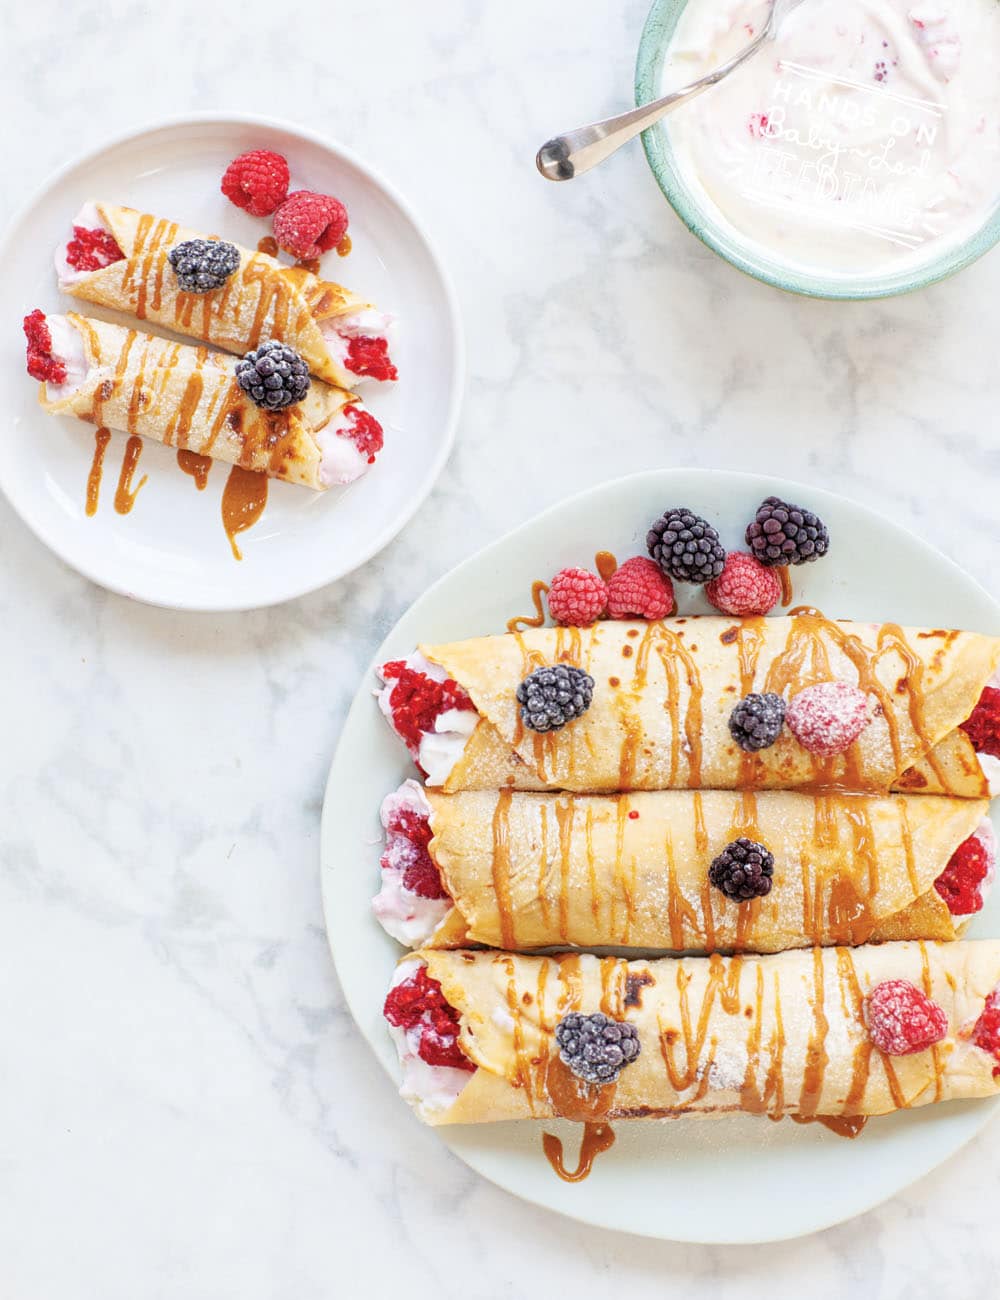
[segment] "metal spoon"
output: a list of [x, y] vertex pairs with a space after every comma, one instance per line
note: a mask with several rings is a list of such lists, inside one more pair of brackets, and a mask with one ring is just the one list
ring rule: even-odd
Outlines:
[[544, 178], [554, 181], [565, 181], [587, 172], [673, 109], [720, 81], [751, 57], [767, 42], [773, 39], [786, 18], [804, 0], [773, 0], [768, 16], [760, 31], [747, 47], [712, 72], [685, 87], [649, 104], [604, 121], [581, 127], [548, 140], [536, 154], [536, 166]]

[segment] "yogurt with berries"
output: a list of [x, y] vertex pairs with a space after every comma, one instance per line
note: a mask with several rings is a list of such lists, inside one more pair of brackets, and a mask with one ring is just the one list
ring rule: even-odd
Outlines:
[[[679, 176], [690, 194], [732, 244], [810, 273], [863, 279], [917, 269], [974, 236], [1000, 210], [1000, 0], [805, 0], [783, 23], [776, 38], [738, 70], [665, 119]], [[670, 45], [664, 72], [664, 93], [706, 74], [744, 47], [764, 24], [770, 7], [764, 0], [688, 0]]]

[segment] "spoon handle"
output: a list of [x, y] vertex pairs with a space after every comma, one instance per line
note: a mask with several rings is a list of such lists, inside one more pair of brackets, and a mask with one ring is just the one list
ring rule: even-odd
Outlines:
[[680, 104], [688, 101], [719, 81], [754, 54], [771, 33], [770, 19], [751, 43], [725, 63], [689, 85], [648, 104], [603, 121], [584, 126], [555, 137], [543, 144], [536, 155], [536, 166], [543, 177], [553, 181], [567, 181], [590, 170]]

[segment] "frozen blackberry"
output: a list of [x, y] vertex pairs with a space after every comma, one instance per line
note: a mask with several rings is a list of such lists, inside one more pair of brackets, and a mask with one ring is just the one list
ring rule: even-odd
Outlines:
[[215, 290], [223, 286], [240, 264], [240, 252], [234, 244], [216, 240], [194, 239], [179, 243], [168, 252], [168, 258], [176, 274], [179, 286], [183, 292], [201, 294]]
[[774, 864], [773, 854], [763, 845], [744, 836], [729, 844], [712, 862], [709, 872], [709, 882], [732, 900], [739, 902], [766, 895], [771, 890]]
[[236, 377], [240, 386], [258, 406], [271, 410], [279, 410], [303, 399], [310, 385], [308, 366], [292, 348], [275, 340], [270, 340], [260, 345], [256, 350], [249, 353], [236, 365]]
[[546, 732], [560, 728], [585, 713], [592, 701], [594, 681], [591, 676], [578, 667], [561, 664], [536, 669], [518, 685], [516, 695], [521, 706], [521, 718], [525, 726], [537, 732]]
[[680, 582], [702, 584], [719, 577], [723, 571], [726, 555], [715, 529], [703, 519], [684, 507], [669, 510], [651, 526], [647, 534], [647, 548], [652, 557], [666, 575]]
[[640, 1044], [636, 1027], [630, 1023], [614, 1020], [600, 1012], [589, 1014], [570, 1012], [556, 1024], [555, 1035], [562, 1061], [574, 1074], [589, 1084], [603, 1085], [615, 1082], [624, 1068], [639, 1056]]
[[770, 496], [762, 502], [746, 531], [746, 541], [753, 555], [761, 565], [768, 567], [804, 564], [820, 558], [829, 550], [830, 539], [827, 528], [815, 514], [798, 506], [783, 501], [775, 496]]
[[731, 735], [741, 749], [747, 752], [755, 752], [769, 747], [775, 743], [783, 727], [786, 708], [784, 699], [776, 693], [749, 693], [732, 710], [728, 724]]

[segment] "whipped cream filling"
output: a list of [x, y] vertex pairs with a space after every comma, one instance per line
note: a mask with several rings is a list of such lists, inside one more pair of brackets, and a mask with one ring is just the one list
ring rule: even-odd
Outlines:
[[320, 478], [324, 486], [346, 485], [363, 476], [371, 467], [372, 462], [358, 447], [356, 440], [351, 436], [354, 426], [349, 414], [351, 408], [364, 410], [363, 404], [354, 398], [315, 435], [321, 453]]
[[[450, 898], [426, 898], [406, 888], [403, 878], [412, 852], [409, 841], [402, 835], [389, 836], [381, 867], [382, 883], [379, 893], [372, 901], [373, 910], [383, 929], [399, 942], [407, 947], [418, 947], [429, 940], [452, 908]], [[430, 806], [419, 783], [410, 778], [383, 800], [380, 812], [381, 824], [386, 830], [399, 812], [408, 811], [424, 817], [430, 816]]]
[[[54, 262], [60, 289], [93, 273], [85, 270], [79, 270], [71, 266], [67, 259], [68, 244], [74, 239], [72, 230], [54, 252]], [[87, 201], [73, 219], [72, 226], [80, 226], [89, 230], [108, 229], [100, 216], [97, 207], [92, 201]]]
[[[397, 1050], [403, 1076], [399, 1092], [402, 1098], [428, 1111], [446, 1110], [450, 1107], [473, 1076], [473, 1072], [446, 1066], [430, 1065], [418, 1055], [421, 1033], [419, 1024], [408, 1030], [386, 1023]], [[392, 983], [393, 988], [411, 977], [423, 963], [418, 958], [407, 958], [397, 967]]]
[[90, 370], [82, 337], [64, 314], [46, 315], [46, 321], [52, 341], [51, 355], [63, 362], [66, 368], [66, 378], [62, 384], [46, 383], [46, 394], [49, 401], [59, 401], [71, 396], [78, 390], [87, 378]]
[[[434, 786], [443, 786], [463, 754], [469, 738], [479, 721], [479, 713], [473, 709], [443, 711], [434, 719], [434, 731], [422, 733], [416, 759], [427, 775], [427, 784]], [[448, 680], [448, 674], [439, 665], [433, 664], [417, 650], [404, 660], [407, 667], [441, 683]], [[390, 701], [395, 681], [389, 680], [378, 694], [379, 708], [397, 734]]]
[[[350, 340], [361, 337], [385, 339], [391, 351], [394, 317], [369, 306], [355, 312], [332, 318], [328, 318], [320, 322], [320, 329], [329, 351], [334, 360], [346, 369]], [[359, 384], [370, 380], [372, 376], [356, 375], [353, 383]]]
[[[989, 221], [1000, 201], [1000, 6], [993, 0], [808, 0], [787, 17], [775, 39], [731, 75], [665, 120], [676, 164], [688, 192], [734, 242], [814, 272], [865, 277], [918, 267], [971, 237]], [[765, 0], [690, 0], [680, 17], [665, 63], [663, 90], [670, 91], [711, 71], [746, 45], [767, 18]]]

